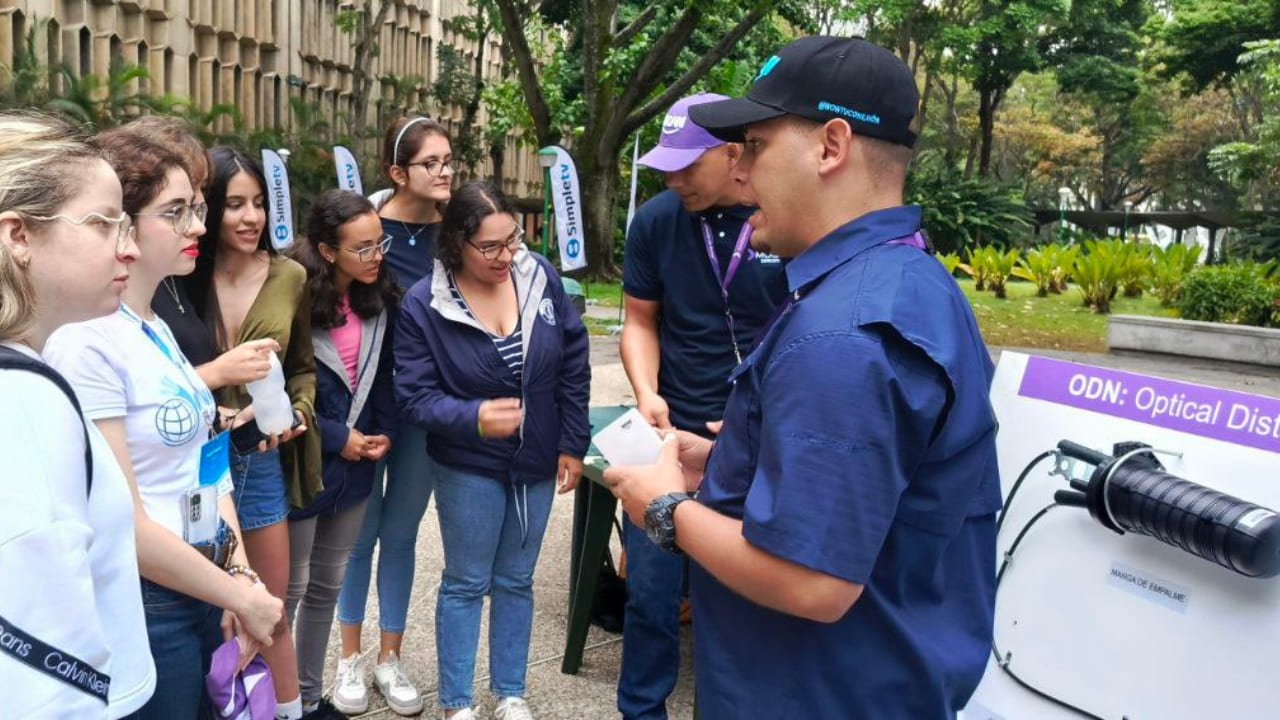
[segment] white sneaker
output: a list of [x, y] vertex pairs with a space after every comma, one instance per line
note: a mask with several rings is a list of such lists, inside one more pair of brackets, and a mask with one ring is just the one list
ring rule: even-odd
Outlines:
[[526, 702], [522, 698], [514, 697], [510, 697], [502, 699], [495, 711], [495, 720], [534, 720]]
[[475, 715], [472, 708], [465, 708], [457, 711], [451, 716], [444, 716], [442, 713], [442, 718], [445, 720], [475, 720]]
[[422, 698], [403, 670], [398, 655], [393, 652], [385, 663], [379, 663], [374, 666], [373, 675], [375, 683], [391, 709], [399, 715], [412, 715], [420, 713], [422, 709]]
[[366, 712], [368, 707], [367, 681], [365, 676], [366, 664], [358, 653], [354, 653], [350, 656], [339, 660], [336, 676], [335, 688], [332, 695], [331, 701], [336, 709], [345, 714], [358, 714]]

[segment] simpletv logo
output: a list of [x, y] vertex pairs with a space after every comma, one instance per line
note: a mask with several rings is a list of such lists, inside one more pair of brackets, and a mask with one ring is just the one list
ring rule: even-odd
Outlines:
[[[274, 220], [279, 226], [287, 222], [285, 211], [285, 185], [286, 181], [284, 167], [275, 164], [272, 168], [272, 193]], [[287, 228], [282, 226], [276, 229], [277, 237], [281, 237], [282, 229], [287, 236]]]
[[566, 221], [565, 225], [566, 235], [570, 239], [565, 244], [564, 248], [567, 255], [572, 258], [576, 258], [581, 253], [581, 242], [578, 237], [579, 231], [578, 211], [573, 195], [574, 185], [572, 180], [573, 172], [568, 164], [562, 163], [560, 169], [561, 192], [566, 214]]

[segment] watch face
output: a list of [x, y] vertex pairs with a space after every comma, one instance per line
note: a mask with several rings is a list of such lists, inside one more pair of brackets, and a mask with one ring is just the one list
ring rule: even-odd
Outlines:
[[651, 503], [646, 509], [644, 517], [644, 528], [646, 535], [650, 541], [660, 545], [662, 537], [661, 528], [661, 513], [662, 499], [660, 498]]
[[645, 531], [648, 538], [652, 543], [661, 545], [663, 541], [663, 533], [650, 522], [646, 522], [646, 526]]

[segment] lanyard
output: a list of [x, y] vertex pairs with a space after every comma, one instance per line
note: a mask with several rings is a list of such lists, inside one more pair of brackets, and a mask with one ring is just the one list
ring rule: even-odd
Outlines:
[[[216, 403], [207, 385], [197, 376], [193, 379], [191, 375], [192, 368], [179, 349], [170, 349], [169, 345], [139, 316], [121, 302], [120, 310], [125, 316], [138, 323], [143, 333], [179, 371], [194, 392], [194, 396], [200, 406], [198, 409], [206, 422], [211, 425], [216, 411]], [[170, 339], [176, 347], [177, 342], [170, 335]]]
[[743, 223], [738, 236], [728, 266], [722, 274], [717, 254], [715, 250], [713, 237], [710, 225], [705, 219], [699, 218], [708, 259], [723, 299], [726, 322], [736, 362], [740, 365], [742, 358], [736, 336], [734, 320], [729, 303], [729, 287], [738, 271], [752, 233], [752, 227], [748, 222]]
[[934, 249], [922, 232], [918, 230], [911, 235], [887, 241], [885, 244], [890, 245], [904, 245], [918, 249], [932, 255], [935, 253]]
[[185, 372], [185, 358], [180, 354], [176, 357], [167, 344], [143, 319], [122, 303], [119, 308], [123, 314], [138, 323], [143, 333], [162, 353], [176, 368]]
[[704, 219], [700, 219], [706, 251], [711, 267], [726, 303], [728, 299], [728, 289], [738, 270], [752, 234], [752, 228], [749, 223], [744, 222], [739, 233], [734, 249], [727, 268], [722, 275], [718, 258], [715, 248], [711, 229], [709, 223]]

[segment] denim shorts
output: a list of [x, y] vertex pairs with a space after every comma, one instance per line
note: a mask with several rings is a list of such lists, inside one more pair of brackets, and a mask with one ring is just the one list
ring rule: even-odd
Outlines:
[[285, 521], [289, 510], [284, 478], [278, 450], [273, 449], [263, 453], [253, 452], [242, 454], [231, 451], [231, 475], [233, 483], [236, 510], [241, 530], [248, 531], [263, 528]]

